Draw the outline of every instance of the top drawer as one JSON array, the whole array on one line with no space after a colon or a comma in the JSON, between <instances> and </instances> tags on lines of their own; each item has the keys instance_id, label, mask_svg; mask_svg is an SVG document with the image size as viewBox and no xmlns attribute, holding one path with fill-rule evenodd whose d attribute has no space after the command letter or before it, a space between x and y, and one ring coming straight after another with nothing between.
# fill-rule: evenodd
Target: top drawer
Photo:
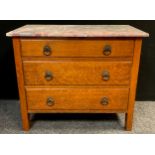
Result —
<instances>
[{"instance_id":1,"label":"top drawer","mask_svg":"<svg viewBox=\"0 0 155 155\"><path fill-rule=\"evenodd\" d=\"M125 57L132 56L133 54L134 44L134 40L125 38L123 39L91 39L93 38L87 39L79 39L74 38L72 39L25 39L21 39L21 48L22 56L26 57L27 56L36 56L40 57L44 56L49 57Z\"/></svg>"}]
</instances>

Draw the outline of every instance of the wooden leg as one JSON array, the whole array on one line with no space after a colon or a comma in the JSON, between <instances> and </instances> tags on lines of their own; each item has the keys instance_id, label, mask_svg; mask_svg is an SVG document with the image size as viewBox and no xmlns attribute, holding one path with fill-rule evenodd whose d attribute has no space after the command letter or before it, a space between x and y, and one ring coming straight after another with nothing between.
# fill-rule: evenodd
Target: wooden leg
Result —
<instances>
[{"instance_id":1,"label":"wooden leg","mask_svg":"<svg viewBox=\"0 0 155 155\"><path fill-rule=\"evenodd\" d=\"M134 52L133 61L131 73L130 86L129 98L128 109L126 114L125 125L126 130L131 131L132 129L133 114L134 110L135 99L136 93L136 89L138 74L139 66L140 58L141 48L142 40L141 38L137 38L135 41Z\"/></svg>"},{"instance_id":2,"label":"wooden leg","mask_svg":"<svg viewBox=\"0 0 155 155\"><path fill-rule=\"evenodd\" d=\"M23 113L21 114L22 116L22 127L24 131L29 131L30 125L29 118L29 114L27 113Z\"/></svg>"},{"instance_id":3,"label":"wooden leg","mask_svg":"<svg viewBox=\"0 0 155 155\"><path fill-rule=\"evenodd\" d=\"M125 128L127 131L131 131L132 129L133 115L133 113L131 112L129 112L125 114Z\"/></svg>"},{"instance_id":4,"label":"wooden leg","mask_svg":"<svg viewBox=\"0 0 155 155\"><path fill-rule=\"evenodd\" d=\"M29 115L27 111L26 95L25 90L24 84L24 80L23 65L21 53L21 44L20 39L15 37L16 38L13 38L14 53L16 66L17 79L18 83L19 94L20 100L21 118L22 116L22 126L24 131L28 131L29 129Z\"/></svg>"}]
</instances>

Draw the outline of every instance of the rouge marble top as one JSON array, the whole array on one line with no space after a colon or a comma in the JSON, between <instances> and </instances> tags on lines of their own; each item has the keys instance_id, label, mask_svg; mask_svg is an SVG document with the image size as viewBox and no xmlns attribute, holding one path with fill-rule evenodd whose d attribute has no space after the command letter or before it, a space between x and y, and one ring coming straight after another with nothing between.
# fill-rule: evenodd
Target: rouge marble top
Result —
<instances>
[{"instance_id":1,"label":"rouge marble top","mask_svg":"<svg viewBox=\"0 0 155 155\"><path fill-rule=\"evenodd\" d=\"M24 26L7 33L6 36L11 37L148 37L149 35L149 34L133 27L128 25L26 25Z\"/></svg>"}]
</instances>

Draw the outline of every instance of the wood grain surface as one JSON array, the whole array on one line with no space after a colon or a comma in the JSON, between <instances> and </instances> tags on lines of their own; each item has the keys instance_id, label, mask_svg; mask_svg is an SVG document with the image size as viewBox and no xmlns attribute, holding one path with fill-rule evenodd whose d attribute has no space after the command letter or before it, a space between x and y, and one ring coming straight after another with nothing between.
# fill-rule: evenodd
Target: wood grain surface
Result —
<instances>
[{"instance_id":1,"label":"wood grain surface","mask_svg":"<svg viewBox=\"0 0 155 155\"><path fill-rule=\"evenodd\" d=\"M134 106L138 73L142 39L140 38L65 38L43 38L36 37L32 38L14 38L13 41L17 75L20 99L21 111L24 131L29 129L29 113L77 113L89 112L94 113L114 113L122 112L126 114L125 124L126 130L131 130L132 128ZM110 54L108 55L104 54L104 49L107 44L110 48ZM45 55L45 45L51 50L49 56Z\"/></svg>"},{"instance_id":2,"label":"wood grain surface","mask_svg":"<svg viewBox=\"0 0 155 155\"><path fill-rule=\"evenodd\" d=\"M74 38L76 39L56 39L21 39L21 45L22 51L21 49L22 55L22 56L26 57L27 56L40 56L40 57L44 56L44 51L43 53L44 46L48 45L51 49L52 52L50 56L47 57L120 57L133 56L134 42L134 40L132 39L124 39L126 38L120 39L111 39L113 38L107 39L87 39L89 38L84 39L80 39ZM112 53L108 56L105 56L103 52L104 50L105 45L110 45L112 49L111 52Z\"/></svg>"},{"instance_id":3,"label":"wood grain surface","mask_svg":"<svg viewBox=\"0 0 155 155\"><path fill-rule=\"evenodd\" d=\"M131 131L132 129L133 119L134 107L135 103L136 91L137 86L138 74L139 68L140 58L141 48L142 42L142 38L137 38L135 42L134 55L133 60L133 64L131 74L130 90L129 97L128 111L126 114L126 130L127 130Z\"/></svg>"},{"instance_id":4,"label":"wood grain surface","mask_svg":"<svg viewBox=\"0 0 155 155\"><path fill-rule=\"evenodd\" d=\"M27 108L27 104L25 91L24 86L24 84L25 86L24 81L23 66L21 57L20 44L20 39L18 38L13 38L13 41L14 55L16 67L16 72L17 76L18 86L20 101L21 116L22 120L22 124L23 130L27 131L28 129L29 131L29 117Z\"/></svg>"},{"instance_id":5,"label":"wood grain surface","mask_svg":"<svg viewBox=\"0 0 155 155\"><path fill-rule=\"evenodd\" d=\"M59 60L53 61L55 60L47 61L23 61L25 80L25 84L28 85L128 85L130 81L130 75L132 63L131 61L114 61L94 60L91 59L82 61L78 60L68 61L69 60L63 61ZM47 72L51 72L51 73L53 77L50 81L46 80L45 76ZM104 78L102 74L107 71L109 74L109 80L104 80Z\"/></svg>"},{"instance_id":6,"label":"wood grain surface","mask_svg":"<svg viewBox=\"0 0 155 155\"><path fill-rule=\"evenodd\" d=\"M28 87L30 88L26 88L28 105L28 109L31 110L39 109L42 110L58 109L63 110L63 109L86 110L92 109L97 110L99 109L104 110L123 110L125 111L127 109L128 99L129 88L114 88L94 87L56 87L44 88ZM50 96L54 101L54 105L51 106L47 105L47 100ZM103 98L104 97L108 98L109 103L106 105L101 104L101 101Z\"/></svg>"}]
</instances>

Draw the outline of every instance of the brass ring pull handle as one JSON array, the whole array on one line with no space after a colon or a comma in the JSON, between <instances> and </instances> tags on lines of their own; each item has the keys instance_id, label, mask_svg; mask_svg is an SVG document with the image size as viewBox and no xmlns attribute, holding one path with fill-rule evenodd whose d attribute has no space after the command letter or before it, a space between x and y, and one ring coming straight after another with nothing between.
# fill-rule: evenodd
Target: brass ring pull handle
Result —
<instances>
[{"instance_id":1,"label":"brass ring pull handle","mask_svg":"<svg viewBox=\"0 0 155 155\"><path fill-rule=\"evenodd\" d=\"M43 49L43 52L45 56L50 56L52 51L50 46L46 45L45 45Z\"/></svg>"},{"instance_id":2,"label":"brass ring pull handle","mask_svg":"<svg viewBox=\"0 0 155 155\"><path fill-rule=\"evenodd\" d=\"M55 102L53 98L52 97L48 97L46 103L48 106L53 106Z\"/></svg>"},{"instance_id":3,"label":"brass ring pull handle","mask_svg":"<svg viewBox=\"0 0 155 155\"><path fill-rule=\"evenodd\" d=\"M111 46L109 45L105 45L103 52L103 53L105 56L109 56L111 54L112 50Z\"/></svg>"},{"instance_id":4,"label":"brass ring pull handle","mask_svg":"<svg viewBox=\"0 0 155 155\"><path fill-rule=\"evenodd\" d=\"M103 71L102 76L102 77L104 81L108 81L110 78L110 73L107 71Z\"/></svg>"},{"instance_id":5,"label":"brass ring pull handle","mask_svg":"<svg viewBox=\"0 0 155 155\"><path fill-rule=\"evenodd\" d=\"M47 81L49 81L53 79L53 75L51 71L46 71L45 74L45 76L44 76Z\"/></svg>"},{"instance_id":6,"label":"brass ring pull handle","mask_svg":"<svg viewBox=\"0 0 155 155\"><path fill-rule=\"evenodd\" d=\"M104 105L108 105L109 103L109 99L107 97L103 97L101 100L101 104Z\"/></svg>"}]
</instances>

